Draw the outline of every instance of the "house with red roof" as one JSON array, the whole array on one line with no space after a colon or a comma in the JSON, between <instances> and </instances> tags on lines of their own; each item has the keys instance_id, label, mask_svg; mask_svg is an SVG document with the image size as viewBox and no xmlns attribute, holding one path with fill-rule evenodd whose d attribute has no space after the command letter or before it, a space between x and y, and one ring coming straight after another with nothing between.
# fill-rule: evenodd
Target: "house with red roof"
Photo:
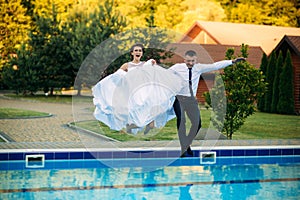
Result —
<instances>
[{"instance_id":1,"label":"house with red roof","mask_svg":"<svg viewBox=\"0 0 300 200\"><path fill-rule=\"evenodd\" d=\"M179 38L178 43L169 44L169 47L176 48L174 57L167 61L174 63L179 62L183 62L183 55L186 50L191 49L196 50L199 56L199 62L206 63L211 63L224 59L225 53L228 48L234 48L236 52L240 52L240 46L243 44L249 45L249 56L247 60L256 67L259 67L263 53L269 55L274 50L285 49L289 49L293 50L292 57L293 57L294 75L295 108L297 108L297 112L299 112L299 102L300 98L299 93L300 92L299 87L300 82L299 67L300 60L299 55L299 44L296 38L300 37L300 28L288 27L283 27L264 25L245 24L237 23L202 21L196 21L181 38ZM213 85L214 79L214 74L204 74L201 78L198 89L197 97L200 102L204 103L203 93L207 91ZM207 77L205 81L203 77Z\"/></svg>"},{"instance_id":2,"label":"house with red roof","mask_svg":"<svg viewBox=\"0 0 300 200\"><path fill-rule=\"evenodd\" d=\"M300 36L300 28L290 27L284 27L264 25L245 24L237 23L220 22L204 21L196 21L184 35L179 39L179 43L211 44L230 45L237 45L246 44L250 46L260 46L268 56L274 49L285 35Z\"/></svg>"}]
</instances>

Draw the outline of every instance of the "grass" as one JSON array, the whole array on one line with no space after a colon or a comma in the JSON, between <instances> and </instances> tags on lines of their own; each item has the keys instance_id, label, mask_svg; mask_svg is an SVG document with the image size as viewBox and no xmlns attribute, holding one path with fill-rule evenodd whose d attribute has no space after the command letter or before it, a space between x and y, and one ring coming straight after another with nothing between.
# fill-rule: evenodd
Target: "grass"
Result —
<instances>
[{"instance_id":1,"label":"grass","mask_svg":"<svg viewBox=\"0 0 300 200\"><path fill-rule=\"evenodd\" d=\"M21 118L38 117L45 117L49 116L49 113L40 112L28 110L19 109L9 108L0 108L0 119L17 119Z\"/></svg>"},{"instance_id":2,"label":"grass","mask_svg":"<svg viewBox=\"0 0 300 200\"><path fill-rule=\"evenodd\" d=\"M104 135L117 140L120 141L150 141L169 140L173 140L178 138L177 134L176 123L176 119L173 119L166 124L166 126L160 129L156 129L152 130L146 135L145 136L142 132L135 135L126 133L126 131L124 130L118 131L110 130L110 128L103 123L95 120L89 121L84 121L73 123L72 124L85 129ZM202 115L203 126L208 127L209 123L210 111L206 110L202 110L204 111L201 111ZM187 124L188 128L191 124Z\"/></svg>"},{"instance_id":3,"label":"grass","mask_svg":"<svg viewBox=\"0 0 300 200\"><path fill-rule=\"evenodd\" d=\"M237 132L233 134L233 139L239 140L252 139L300 139L300 117L291 115L282 115L257 112L255 114L247 118L245 123ZM145 141L154 140L172 140L178 138L177 134L176 125L176 119L173 119L166 124L166 126L158 131L150 131L149 135L144 136L143 133L138 133L135 137L134 135L125 133L125 130L119 131L111 131L107 126L102 123L95 121L76 122L76 125L83 128L93 131L97 133L102 134L120 141L129 141L141 140ZM210 111L208 110L201 110L202 124L202 128L209 128Z\"/></svg>"},{"instance_id":4,"label":"grass","mask_svg":"<svg viewBox=\"0 0 300 200\"><path fill-rule=\"evenodd\" d=\"M290 115L286 115L272 114L258 112L248 118L243 126L235 133L234 133L233 137L239 139L300 139L300 116Z\"/></svg>"},{"instance_id":5,"label":"grass","mask_svg":"<svg viewBox=\"0 0 300 200\"><path fill-rule=\"evenodd\" d=\"M74 101L78 103L83 102L90 102L92 101L92 97L86 96L80 96L64 95L60 95L46 96L43 94L29 95L23 96L25 95L6 94L7 97L15 99L33 101L39 102L56 103L70 103L74 102Z\"/></svg>"}]
</instances>

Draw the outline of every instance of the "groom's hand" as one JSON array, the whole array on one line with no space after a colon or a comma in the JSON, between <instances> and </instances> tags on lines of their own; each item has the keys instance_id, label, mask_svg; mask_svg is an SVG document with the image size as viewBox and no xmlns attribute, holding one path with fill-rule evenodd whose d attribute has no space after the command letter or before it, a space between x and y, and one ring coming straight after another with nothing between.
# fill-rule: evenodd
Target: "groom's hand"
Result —
<instances>
[{"instance_id":1,"label":"groom's hand","mask_svg":"<svg viewBox=\"0 0 300 200\"><path fill-rule=\"evenodd\" d=\"M240 57L235 59L231 62L234 64L239 62L246 61L246 59L242 57Z\"/></svg>"}]
</instances>

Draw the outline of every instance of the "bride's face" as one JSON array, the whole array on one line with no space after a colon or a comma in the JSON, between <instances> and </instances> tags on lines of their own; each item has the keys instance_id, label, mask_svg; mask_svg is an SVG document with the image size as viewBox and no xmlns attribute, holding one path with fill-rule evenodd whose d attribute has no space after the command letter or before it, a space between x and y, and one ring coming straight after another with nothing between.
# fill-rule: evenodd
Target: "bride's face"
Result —
<instances>
[{"instance_id":1,"label":"bride's face","mask_svg":"<svg viewBox=\"0 0 300 200\"><path fill-rule=\"evenodd\" d=\"M133 51L131 53L132 57L133 55L133 60L140 60L143 54L143 51L141 47L137 46L135 47L134 47Z\"/></svg>"}]
</instances>

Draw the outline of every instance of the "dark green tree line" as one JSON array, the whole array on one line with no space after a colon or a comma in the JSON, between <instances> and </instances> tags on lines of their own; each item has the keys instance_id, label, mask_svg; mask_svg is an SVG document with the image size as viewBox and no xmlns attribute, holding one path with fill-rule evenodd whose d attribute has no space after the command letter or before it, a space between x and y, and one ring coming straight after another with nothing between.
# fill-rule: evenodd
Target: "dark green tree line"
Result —
<instances>
[{"instance_id":1,"label":"dark green tree line","mask_svg":"<svg viewBox=\"0 0 300 200\"><path fill-rule=\"evenodd\" d=\"M265 96L265 103L264 108L265 112L271 112L271 106L273 95L273 85L275 76L276 62L276 53L273 51L270 56L267 67L266 72L266 82L268 83L268 87Z\"/></svg>"},{"instance_id":2,"label":"dark green tree line","mask_svg":"<svg viewBox=\"0 0 300 200\"><path fill-rule=\"evenodd\" d=\"M281 74L280 72L279 89L279 97L277 107L278 113L283 114L295 114L294 102L293 79L293 69L290 51L287 51L287 52L283 68Z\"/></svg>"},{"instance_id":3,"label":"dark green tree line","mask_svg":"<svg viewBox=\"0 0 300 200\"><path fill-rule=\"evenodd\" d=\"M263 112L267 112L285 114L295 114L294 105L294 98L293 93L294 95L293 88L294 90L293 81L293 67L290 53L288 50L284 58L282 52L280 51L277 57L275 51L273 51L269 58L265 59L263 56L263 61L260 69L266 77L266 81L268 89L265 95L259 99L258 104L258 109ZM264 70L264 66L267 66L267 71Z\"/></svg>"},{"instance_id":4,"label":"dark green tree line","mask_svg":"<svg viewBox=\"0 0 300 200\"><path fill-rule=\"evenodd\" d=\"M43 89L46 93L49 89L52 95L54 88L70 87L74 85L74 81L81 63L91 50L104 40L120 32L126 25L125 19L116 12L114 13L112 1L108 0L104 5L99 5L99 9L95 9L94 13L81 13L82 18L76 18L67 23L61 23L57 16L56 8L53 4L53 15L46 18L37 16L35 20L36 26L30 31L28 44L18 52L17 56L13 58L5 67L7 68L11 68L16 64L19 72L27 67L23 63L17 59L21 60L25 57L21 55L28 55L26 58L31 60L26 63L30 62L31 68L36 71L38 87ZM5 69L2 74L7 85L12 89L15 85L9 82L7 76L11 76L16 73L11 70ZM36 92L29 87L25 89L23 86L22 90L28 90L32 93Z\"/></svg>"},{"instance_id":5,"label":"dark green tree line","mask_svg":"<svg viewBox=\"0 0 300 200\"><path fill-rule=\"evenodd\" d=\"M279 90L280 80L280 76L283 66L284 63L283 58L282 51L280 51L278 57L277 56L276 68L274 70L275 75L274 77L273 86L272 99L271 106L271 110L269 110L273 113L277 113L277 106L279 99Z\"/></svg>"}]
</instances>

